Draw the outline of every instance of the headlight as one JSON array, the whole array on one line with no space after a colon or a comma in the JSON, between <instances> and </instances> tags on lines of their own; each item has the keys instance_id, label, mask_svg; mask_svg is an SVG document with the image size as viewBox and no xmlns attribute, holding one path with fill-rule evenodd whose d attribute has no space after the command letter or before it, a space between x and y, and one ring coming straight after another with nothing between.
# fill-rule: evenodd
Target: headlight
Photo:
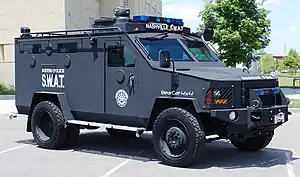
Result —
<instances>
[{"instance_id":1,"label":"headlight","mask_svg":"<svg viewBox=\"0 0 300 177\"><path fill-rule=\"evenodd\" d=\"M232 111L229 115L229 119L232 121L236 120L237 116L236 112L234 111Z\"/></svg>"}]
</instances>

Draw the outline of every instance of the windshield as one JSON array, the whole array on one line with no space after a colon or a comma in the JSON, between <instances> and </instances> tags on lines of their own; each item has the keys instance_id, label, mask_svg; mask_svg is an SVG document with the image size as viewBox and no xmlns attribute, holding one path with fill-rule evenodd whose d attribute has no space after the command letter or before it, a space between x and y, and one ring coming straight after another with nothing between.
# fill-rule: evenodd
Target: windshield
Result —
<instances>
[{"instance_id":1,"label":"windshield","mask_svg":"<svg viewBox=\"0 0 300 177\"><path fill-rule=\"evenodd\" d=\"M170 52L170 59L173 61L195 61L189 55L183 47L177 40L178 39L170 39L156 40L140 39L140 40L149 53L150 56L152 60L157 61L159 60L159 51L161 50L165 50Z\"/></svg>"},{"instance_id":2,"label":"windshield","mask_svg":"<svg viewBox=\"0 0 300 177\"><path fill-rule=\"evenodd\" d=\"M197 59L199 61L218 61L218 57L210 50L209 49L203 42L199 41L183 40L183 41L190 51Z\"/></svg>"}]
</instances>

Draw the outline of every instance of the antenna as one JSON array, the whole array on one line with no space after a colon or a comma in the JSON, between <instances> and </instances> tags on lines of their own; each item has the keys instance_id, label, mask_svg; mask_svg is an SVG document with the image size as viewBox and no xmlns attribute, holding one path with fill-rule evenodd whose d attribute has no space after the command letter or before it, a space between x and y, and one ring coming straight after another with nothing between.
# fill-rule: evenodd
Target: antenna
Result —
<instances>
[{"instance_id":1,"label":"antenna","mask_svg":"<svg viewBox=\"0 0 300 177\"><path fill-rule=\"evenodd\" d=\"M68 16L69 18L76 27L81 30L80 26L71 18L71 16L70 12L68 12Z\"/></svg>"},{"instance_id":2,"label":"antenna","mask_svg":"<svg viewBox=\"0 0 300 177\"><path fill-rule=\"evenodd\" d=\"M90 44L93 45L95 42L95 38L90 35L89 33L85 32L83 33L86 34L87 34L90 40ZM71 15L69 11L68 16L68 18L71 20L74 25L76 25L77 28L81 30L82 30L78 24L71 18Z\"/></svg>"}]
</instances>

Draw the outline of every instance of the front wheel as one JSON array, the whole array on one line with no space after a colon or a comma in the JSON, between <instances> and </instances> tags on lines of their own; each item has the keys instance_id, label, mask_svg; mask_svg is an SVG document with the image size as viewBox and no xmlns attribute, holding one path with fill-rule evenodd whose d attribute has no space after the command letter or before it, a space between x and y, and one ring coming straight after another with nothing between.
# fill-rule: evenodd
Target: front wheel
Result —
<instances>
[{"instance_id":1,"label":"front wheel","mask_svg":"<svg viewBox=\"0 0 300 177\"><path fill-rule=\"evenodd\" d=\"M234 146L240 150L245 151L258 151L262 149L263 149L269 145L273 137L273 135L267 134L268 135L263 135L259 136L251 137L245 139L231 138L230 139L231 142L233 146Z\"/></svg>"},{"instance_id":2,"label":"front wheel","mask_svg":"<svg viewBox=\"0 0 300 177\"><path fill-rule=\"evenodd\" d=\"M153 140L154 148L158 156L159 160L168 165L179 167L188 167L192 165L196 161L199 159L202 149L205 145L205 134L203 130L201 125L193 115L187 111L183 109L174 107L164 110L157 118L154 124L153 131Z\"/></svg>"}]
</instances>

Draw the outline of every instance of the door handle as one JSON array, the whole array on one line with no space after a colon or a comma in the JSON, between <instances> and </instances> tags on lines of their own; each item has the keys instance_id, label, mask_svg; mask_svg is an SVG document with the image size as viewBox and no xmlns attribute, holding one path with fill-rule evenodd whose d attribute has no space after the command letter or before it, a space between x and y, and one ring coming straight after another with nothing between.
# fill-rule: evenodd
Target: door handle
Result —
<instances>
[{"instance_id":1,"label":"door handle","mask_svg":"<svg viewBox=\"0 0 300 177\"><path fill-rule=\"evenodd\" d=\"M130 97L133 93L134 95L134 75L132 72L129 76L128 83L127 85L129 89L129 95Z\"/></svg>"}]
</instances>

